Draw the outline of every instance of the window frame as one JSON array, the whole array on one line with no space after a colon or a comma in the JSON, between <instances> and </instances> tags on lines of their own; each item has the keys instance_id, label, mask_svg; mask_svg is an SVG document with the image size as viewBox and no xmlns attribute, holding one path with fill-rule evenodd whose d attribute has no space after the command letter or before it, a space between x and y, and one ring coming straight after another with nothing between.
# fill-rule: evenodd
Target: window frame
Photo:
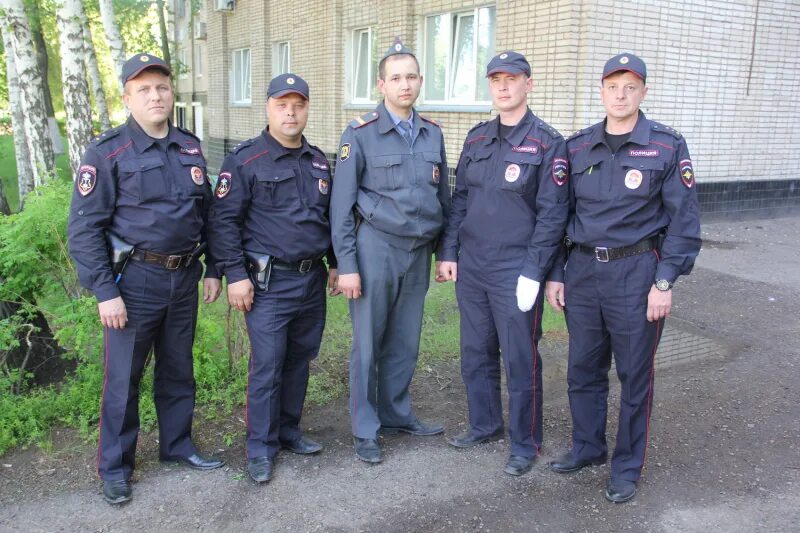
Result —
<instances>
[{"instance_id":1,"label":"window frame","mask_svg":"<svg viewBox=\"0 0 800 533\"><path fill-rule=\"evenodd\" d=\"M272 44L272 73L273 77L281 74L290 73L291 71L291 53L292 49L290 40L286 40L284 41L277 41ZM283 57L281 52L283 47L285 47L286 53L286 64L285 69L280 68Z\"/></svg>"},{"instance_id":2,"label":"window frame","mask_svg":"<svg viewBox=\"0 0 800 533\"><path fill-rule=\"evenodd\" d=\"M252 104L252 57L251 48L246 47L237 49L231 51L230 84L230 94L229 98L231 106L248 106ZM243 59L240 59L240 65L242 64L245 53L247 58L247 71L237 74L236 70L237 64L236 58L237 54ZM241 94L237 94L237 81L243 84Z\"/></svg>"},{"instance_id":3,"label":"window frame","mask_svg":"<svg viewBox=\"0 0 800 533\"><path fill-rule=\"evenodd\" d=\"M356 105L364 104L375 105L378 100L376 85L376 81L378 77L378 66L379 62L375 30L373 26L365 26L352 29L350 33L348 71L348 103ZM367 97L358 95L359 68L361 57L361 38L366 33L367 43L368 56L367 60L366 80Z\"/></svg>"},{"instance_id":4,"label":"window frame","mask_svg":"<svg viewBox=\"0 0 800 533\"><path fill-rule=\"evenodd\" d=\"M435 107L448 107L483 108L491 105L491 97L487 94L486 99L480 99L479 74L486 65L478 65L479 51L479 43L478 32L481 26L480 12L484 9L492 9L491 25L492 35L492 40L489 44L487 60L495 55L496 49L497 7L493 4L487 4L468 9L455 9L451 11L426 14L422 20L420 33L423 65L433 64L435 60L429 57L430 51L427 46L429 38L428 31L429 19L436 17L449 17L448 32L448 44L446 52L444 90L444 98L432 98L428 90L429 84L424 84L421 99L423 105ZM456 77L458 58L457 51L459 34L463 29L459 23L460 19L466 16L473 16L472 54L475 59L475 69L476 77L473 98L458 98L452 97ZM423 70L422 75L428 74Z\"/></svg>"}]
</instances>

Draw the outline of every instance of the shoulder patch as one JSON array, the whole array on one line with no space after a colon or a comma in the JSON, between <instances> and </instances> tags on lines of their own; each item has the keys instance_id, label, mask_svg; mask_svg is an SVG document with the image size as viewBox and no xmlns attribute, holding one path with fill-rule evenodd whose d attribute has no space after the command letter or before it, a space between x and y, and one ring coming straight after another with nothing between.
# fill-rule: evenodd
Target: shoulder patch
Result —
<instances>
[{"instance_id":1,"label":"shoulder patch","mask_svg":"<svg viewBox=\"0 0 800 533\"><path fill-rule=\"evenodd\" d=\"M670 127L660 123L654 121L650 121L651 128L653 131L657 131L666 133L672 136L677 139L681 139L682 135L676 130Z\"/></svg>"},{"instance_id":2,"label":"shoulder patch","mask_svg":"<svg viewBox=\"0 0 800 533\"><path fill-rule=\"evenodd\" d=\"M92 140L98 145L102 144L115 137L119 135L121 131L124 126L124 123L123 125L113 128L102 133L98 136Z\"/></svg>"},{"instance_id":3,"label":"shoulder patch","mask_svg":"<svg viewBox=\"0 0 800 533\"><path fill-rule=\"evenodd\" d=\"M440 128L442 127L439 122L434 121L434 120L422 115L423 114L419 114L420 119L421 119L436 126Z\"/></svg>"},{"instance_id":4,"label":"shoulder patch","mask_svg":"<svg viewBox=\"0 0 800 533\"><path fill-rule=\"evenodd\" d=\"M252 145L254 141L253 139L248 139L237 144L231 151L231 153L237 153L248 146Z\"/></svg>"},{"instance_id":5,"label":"shoulder patch","mask_svg":"<svg viewBox=\"0 0 800 533\"><path fill-rule=\"evenodd\" d=\"M355 129L363 126L376 120L379 116L377 112L373 111L360 116L355 118L350 122L350 126Z\"/></svg>"}]
</instances>

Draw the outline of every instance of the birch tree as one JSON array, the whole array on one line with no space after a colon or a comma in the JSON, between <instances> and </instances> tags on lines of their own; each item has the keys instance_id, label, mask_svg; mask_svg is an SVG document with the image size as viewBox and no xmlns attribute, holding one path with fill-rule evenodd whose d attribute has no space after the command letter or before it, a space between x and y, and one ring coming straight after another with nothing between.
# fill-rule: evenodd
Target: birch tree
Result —
<instances>
[{"instance_id":1,"label":"birch tree","mask_svg":"<svg viewBox=\"0 0 800 533\"><path fill-rule=\"evenodd\" d=\"M20 106L25 117L24 128L26 143L28 147L34 186L38 186L46 182L49 177L55 174L54 170L55 164L52 143L49 134L43 99L42 76L37 63L30 29L22 0L0 0L0 5L5 13L2 19L4 33L8 31L11 51L16 69L20 99Z\"/></svg>"},{"instance_id":2,"label":"birch tree","mask_svg":"<svg viewBox=\"0 0 800 533\"><path fill-rule=\"evenodd\" d=\"M30 155L26 141L25 126L25 117L22 108L15 64L12 51L12 46L9 31L3 31L2 34L5 51L5 56L8 91L8 102L11 112L11 116L17 172L19 203L21 205L25 197L34 187L34 183Z\"/></svg>"},{"instance_id":3,"label":"birch tree","mask_svg":"<svg viewBox=\"0 0 800 533\"><path fill-rule=\"evenodd\" d=\"M81 0L60 0L57 6L57 23L61 55L62 86L65 111L70 164L74 174L78 169L82 155L92 136L91 106L89 99L88 81L85 73L86 55L84 48L84 34L81 21L84 17Z\"/></svg>"},{"instance_id":4,"label":"birch tree","mask_svg":"<svg viewBox=\"0 0 800 533\"><path fill-rule=\"evenodd\" d=\"M123 66L126 60L126 54L113 7L112 0L99 0L99 5L102 22L107 41L110 49L113 61L117 74L116 78L120 84L121 90L121 79Z\"/></svg>"},{"instance_id":5,"label":"birch tree","mask_svg":"<svg viewBox=\"0 0 800 533\"><path fill-rule=\"evenodd\" d=\"M87 68L91 82L91 88L94 92L95 102L97 110L97 117L101 125L101 129L106 130L111 129L111 124L108 107L100 73L92 37L91 30L88 19L83 10L81 23L83 32L83 40L86 57Z\"/></svg>"}]
</instances>

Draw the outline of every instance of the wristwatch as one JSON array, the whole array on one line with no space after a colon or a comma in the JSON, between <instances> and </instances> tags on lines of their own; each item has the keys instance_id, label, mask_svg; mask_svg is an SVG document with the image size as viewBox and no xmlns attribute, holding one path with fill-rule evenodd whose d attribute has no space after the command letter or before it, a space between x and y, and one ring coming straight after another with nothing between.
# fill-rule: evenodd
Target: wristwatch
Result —
<instances>
[{"instance_id":1,"label":"wristwatch","mask_svg":"<svg viewBox=\"0 0 800 533\"><path fill-rule=\"evenodd\" d=\"M658 290L664 292L671 290L673 283L665 279L658 279L655 281L655 285Z\"/></svg>"}]
</instances>

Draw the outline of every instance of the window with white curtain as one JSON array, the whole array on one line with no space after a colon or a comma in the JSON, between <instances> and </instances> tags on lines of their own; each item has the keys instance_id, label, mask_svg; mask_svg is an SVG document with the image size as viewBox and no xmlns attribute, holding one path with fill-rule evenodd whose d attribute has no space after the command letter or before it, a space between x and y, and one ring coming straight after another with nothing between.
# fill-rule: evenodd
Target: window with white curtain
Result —
<instances>
[{"instance_id":1,"label":"window with white curtain","mask_svg":"<svg viewBox=\"0 0 800 533\"><path fill-rule=\"evenodd\" d=\"M230 99L232 104L242 105L251 103L251 79L250 52L249 48L233 50L232 54L230 78Z\"/></svg>"}]
</instances>

